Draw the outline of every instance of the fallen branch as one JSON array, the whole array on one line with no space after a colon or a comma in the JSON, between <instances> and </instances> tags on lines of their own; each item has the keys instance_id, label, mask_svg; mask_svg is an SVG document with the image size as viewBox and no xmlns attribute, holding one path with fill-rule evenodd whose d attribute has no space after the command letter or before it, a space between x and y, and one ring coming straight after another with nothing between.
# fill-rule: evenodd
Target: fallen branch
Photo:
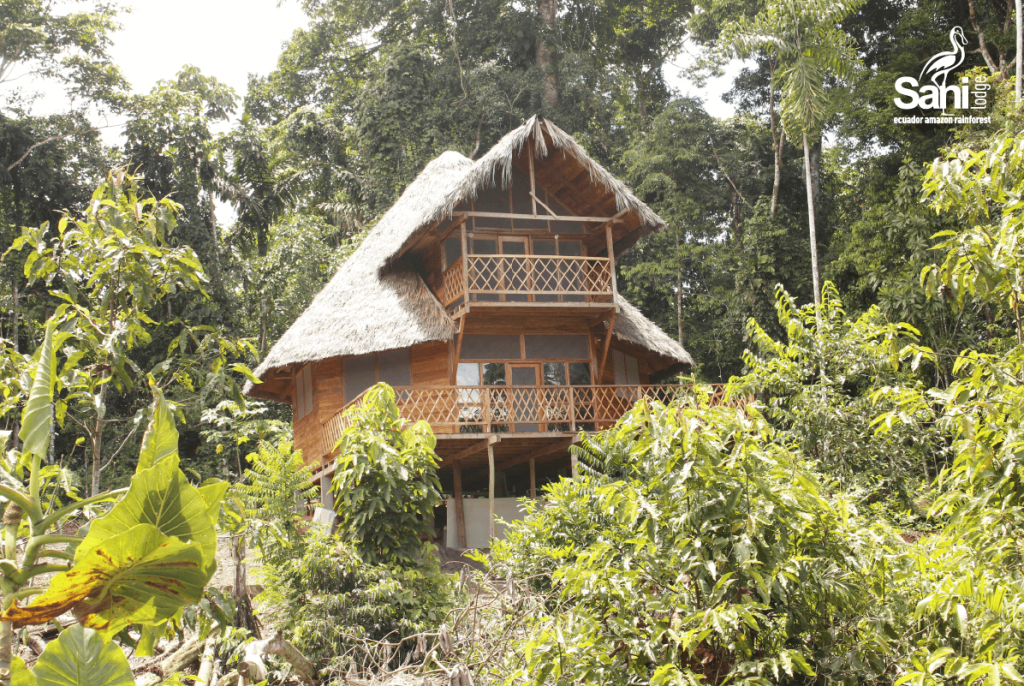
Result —
<instances>
[{"instance_id":1,"label":"fallen branch","mask_svg":"<svg viewBox=\"0 0 1024 686\"><path fill-rule=\"evenodd\" d=\"M272 638L254 641L245 646L245 657L238 667L238 673L242 678L242 685L246 686L252 682L259 682L267 677L268 670L263 659L264 655L275 655L281 657L291 664L297 675L307 684L315 686L316 669L312 663L307 659L293 646L283 639L282 633L279 629Z\"/></svg>"}]
</instances>

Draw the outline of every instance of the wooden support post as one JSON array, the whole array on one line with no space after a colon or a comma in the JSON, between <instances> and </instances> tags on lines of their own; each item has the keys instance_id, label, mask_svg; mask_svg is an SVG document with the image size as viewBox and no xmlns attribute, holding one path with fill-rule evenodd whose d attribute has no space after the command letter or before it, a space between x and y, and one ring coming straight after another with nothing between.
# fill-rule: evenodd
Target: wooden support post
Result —
<instances>
[{"instance_id":1,"label":"wooden support post","mask_svg":"<svg viewBox=\"0 0 1024 686\"><path fill-rule=\"evenodd\" d=\"M463 305L468 307L469 299L469 273L468 250L468 245L466 225L469 221L464 221L460 226L461 243L463 266Z\"/></svg>"},{"instance_id":2,"label":"wooden support post","mask_svg":"<svg viewBox=\"0 0 1024 686\"><path fill-rule=\"evenodd\" d=\"M578 459L575 454L570 451L571 465L571 476L575 479L578 475Z\"/></svg>"},{"instance_id":3,"label":"wooden support post","mask_svg":"<svg viewBox=\"0 0 1024 686\"><path fill-rule=\"evenodd\" d=\"M455 385L457 380L457 370L461 354L461 349L465 327L465 320L464 317L460 323L459 330L454 352L454 357L450 377L450 381L451 385Z\"/></svg>"},{"instance_id":4,"label":"wooden support post","mask_svg":"<svg viewBox=\"0 0 1024 686\"><path fill-rule=\"evenodd\" d=\"M614 249L612 222L609 222L606 226L606 235L610 274L613 298L617 295L616 271Z\"/></svg>"},{"instance_id":5,"label":"wooden support post","mask_svg":"<svg viewBox=\"0 0 1024 686\"><path fill-rule=\"evenodd\" d=\"M535 460L534 458L530 458L529 465L530 489L530 498L535 500L537 498L536 489L536 483Z\"/></svg>"},{"instance_id":6,"label":"wooden support post","mask_svg":"<svg viewBox=\"0 0 1024 686\"><path fill-rule=\"evenodd\" d=\"M453 463L454 491L454 497L456 517L457 539L459 548L463 549L467 548L466 537L465 516L463 502L461 470L461 463L457 461Z\"/></svg>"},{"instance_id":7,"label":"wooden support post","mask_svg":"<svg viewBox=\"0 0 1024 686\"><path fill-rule=\"evenodd\" d=\"M534 144L531 139L528 148L529 173L530 179L530 193L532 201L532 213L535 218L537 215L537 205L535 181L534 160Z\"/></svg>"},{"instance_id":8,"label":"wooden support post","mask_svg":"<svg viewBox=\"0 0 1024 686\"><path fill-rule=\"evenodd\" d=\"M488 496L489 504L489 547L496 537L496 527L494 507L495 507L494 499L495 495L495 464L493 448L493 444L489 442L487 446L489 474Z\"/></svg>"},{"instance_id":9,"label":"wooden support post","mask_svg":"<svg viewBox=\"0 0 1024 686\"><path fill-rule=\"evenodd\" d=\"M602 383L603 377L610 348L610 343L612 339L613 328L616 320L616 315L613 314L608 323L608 329L605 340L603 344L602 353L599 368L598 380L595 381L598 386Z\"/></svg>"}]
</instances>

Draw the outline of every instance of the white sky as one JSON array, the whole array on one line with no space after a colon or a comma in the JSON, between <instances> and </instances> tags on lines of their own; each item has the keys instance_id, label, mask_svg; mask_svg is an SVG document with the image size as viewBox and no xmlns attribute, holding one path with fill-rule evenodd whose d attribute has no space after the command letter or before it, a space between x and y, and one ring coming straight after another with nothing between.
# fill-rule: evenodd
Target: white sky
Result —
<instances>
[{"instance_id":1,"label":"white sky","mask_svg":"<svg viewBox=\"0 0 1024 686\"><path fill-rule=\"evenodd\" d=\"M275 0L122 0L120 5L129 11L118 16L123 29L113 35L112 59L121 69L136 93L149 92L158 80L172 78L186 63L198 67L204 75L212 76L232 87L240 97L244 96L249 73L265 75L274 69L283 44L297 28L306 27L306 18L296 0L284 0L279 8ZM33 110L40 114L64 110L64 92L57 86L39 83L34 86L42 95ZM105 140L111 144L119 143L119 126L102 130ZM119 124L118 118L112 118L107 124Z\"/></svg>"}]
</instances>

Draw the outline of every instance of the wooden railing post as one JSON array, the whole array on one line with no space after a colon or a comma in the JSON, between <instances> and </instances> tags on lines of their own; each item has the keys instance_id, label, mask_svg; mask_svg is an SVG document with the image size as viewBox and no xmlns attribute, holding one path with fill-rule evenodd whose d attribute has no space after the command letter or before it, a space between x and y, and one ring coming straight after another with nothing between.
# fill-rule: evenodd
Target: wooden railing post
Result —
<instances>
[{"instance_id":1,"label":"wooden railing post","mask_svg":"<svg viewBox=\"0 0 1024 686\"><path fill-rule=\"evenodd\" d=\"M613 235L612 224L608 223L606 226L606 233L608 257L608 267L610 271L610 281L613 299L617 293Z\"/></svg>"},{"instance_id":2,"label":"wooden railing post","mask_svg":"<svg viewBox=\"0 0 1024 686\"><path fill-rule=\"evenodd\" d=\"M570 429L572 433L576 433L576 421L575 398L575 391L574 387L570 385L571 386L567 386L569 397Z\"/></svg>"},{"instance_id":3,"label":"wooden railing post","mask_svg":"<svg viewBox=\"0 0 1024 686\"><path fill-rule=\"evenodd\" d=\"M485 386L481 386L479 390L481 398L482 416L484 425L483 428L485 433L490 433L492 429L491 426L491 394L489 388Z\"/></svg>"}]
</instances>

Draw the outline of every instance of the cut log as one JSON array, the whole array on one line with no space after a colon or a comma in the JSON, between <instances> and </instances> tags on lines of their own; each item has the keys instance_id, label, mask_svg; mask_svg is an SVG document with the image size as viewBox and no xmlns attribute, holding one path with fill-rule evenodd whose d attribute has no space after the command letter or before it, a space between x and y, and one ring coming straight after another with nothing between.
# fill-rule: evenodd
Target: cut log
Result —
<instances>
[{"instance_id":1,"label":"cut log","mask_svg":"<svg viewBox=\"0 0 1024 686\"><path fill-rule=\"evenodd\" d=\"M159 664L159 672L165 679L176 672L184 671L198 660L203 649L203 645L199 640L197 636L193 636L184 642L180 648L171 654Z\"/></svg>"}]
</instances>

